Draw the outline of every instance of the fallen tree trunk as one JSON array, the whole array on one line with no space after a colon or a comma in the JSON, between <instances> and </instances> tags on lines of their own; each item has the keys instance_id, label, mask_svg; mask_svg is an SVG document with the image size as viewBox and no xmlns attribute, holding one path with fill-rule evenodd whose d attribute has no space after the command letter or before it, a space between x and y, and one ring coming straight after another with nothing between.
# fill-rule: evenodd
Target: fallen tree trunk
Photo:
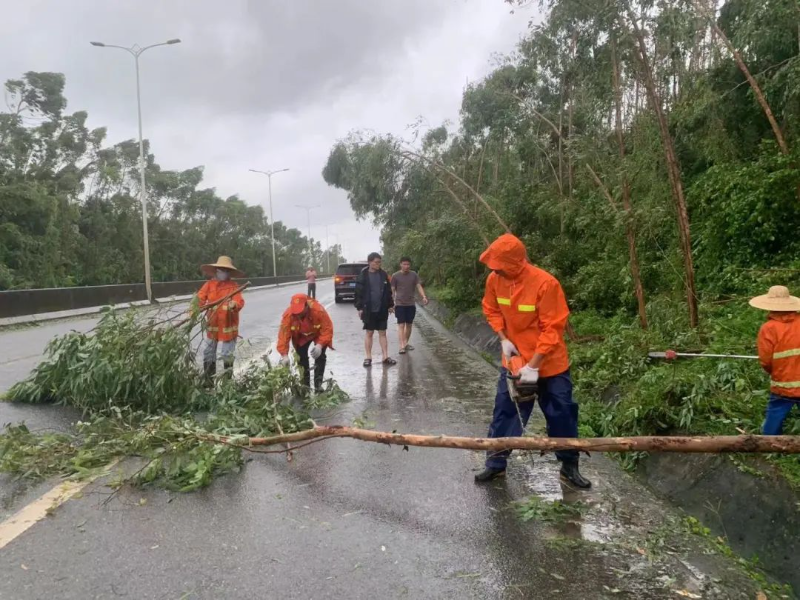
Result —
<instances>
[{"instance_id":1,"label":"fallen tree trunk","mask_svg":"<svg viewBox=\"0 0 800 600\"><path fill-rule=\"evenodd\" d=\"M591 438L530 438L526 437L482 438L402 434L368 430L346 426L318 426L308 430L278 436L245 438L248 446L266 446L337 437L347 437L363 441L396 445L488 451L499 451L513 449L549 452L559 450L578 450L590 452L634 452L733 453L800 453L800 436L772 436L750 435L724 436L658 436ZM212 436L206 440L227 443L238 443L238 439Z\"/></svg>"}]
</instances>

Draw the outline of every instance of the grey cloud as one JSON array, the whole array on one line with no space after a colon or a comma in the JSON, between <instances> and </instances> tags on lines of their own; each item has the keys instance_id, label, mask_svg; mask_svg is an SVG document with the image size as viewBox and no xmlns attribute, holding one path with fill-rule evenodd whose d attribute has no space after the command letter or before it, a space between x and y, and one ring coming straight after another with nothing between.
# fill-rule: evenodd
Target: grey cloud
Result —
<instances>
[{"instance_id":1,"label":"grey cloud","mask_svg":"<svg viewBox=\"0 0 800 600\"><path fill-rule=\"evenodd\" d=\"M27 71L34 62L40 69L66 71L71 92L71 109L79 108L83 94L99 94L112 100L131 89L133 70L132 59L117 50L90 47L89 40L128 46L137 43L145 45L176 37L184 39L179 46L152 49L142 56L142 79L149 109L162 114L174 114L187 104L210 112L266 113L282 110L294 110L308 102L335 95L340 88L380 75L386 61L403 46L404 40L437 26L453 6L452 0L281 0L220 2L216 0L127 1L83 0L76 2L53 2L11 3L4 9L23 13L15 24L29 25L27 39L34 44L12 43L14 20L0 26L5 42L0 42L3 51L16 54L12 61ZM110 119L123 118L124 112L107 107Z\"/></svg>"},{"instance_id":2,"label":"grey cloud","mask_svg":"<svg viewBox=\"0 0 800 600\"><path fill-rule=\"evenodd\" d=\"M294 208L294 204L321 204L313 216L312 235L324 241L326 223L346 246L348 257L361 257L379 247L378 233L369 223L355 222L344 192L327 187L319 174L334 141L356 127L406 135L406 126L422 114L432 127L447 119L457 119L463 85L488 71L491 53L509 51L527 24L527 15L512 15L501 0L249 0L0 0L0 77L4 80L30 70L65 72L69 110L87 109L91 126L108 125L110 144L136 135L133 59L120 51L91 47L90 39L119 44L148 44L180 36L183 44L150 50L142 58L142 89L145 133L160 165L167 170L206 165L205 186L215 187L222 196L237 194L251 204L267 205L266 179L247 172L247 168L270 169L290 167L291 171L273 180L276 219L306 232L305 213Z\"/></svg>"}]
</instances>

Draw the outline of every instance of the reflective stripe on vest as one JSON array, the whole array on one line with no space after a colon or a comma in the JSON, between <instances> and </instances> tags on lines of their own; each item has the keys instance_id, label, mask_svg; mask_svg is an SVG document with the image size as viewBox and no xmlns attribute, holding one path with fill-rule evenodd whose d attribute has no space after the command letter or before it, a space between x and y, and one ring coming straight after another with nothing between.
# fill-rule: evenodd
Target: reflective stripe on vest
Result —
<instances>
[{"instance_id":1,"label":"reflective stripe on vest","mask_svg":"<svg viewBox=\"0 0 800 600\"><path fill-rule=\"evenodd\" d=\"M771 386L785 388L789 388L793 389L800 388L800 381L788 382L781 382L773 380L770 383Z\"/></svg>"},{"instance_id":2,"label":"reflective stripe on vest","mask_svg":"<svg viewBox=\"0 0 800 600\"><path fill-rule=\"evenodd\" d=\"M537 306L533 305L522 305L522 304L518 306L518 311L521 312L535 312Z\"/></svg>"},{"instance_id":3,"label":"reflective stripe on vest","mask_svg":"<svg viewBox=\"0 0 800 600\"><path fill-rule=\"evenodd\" d=\"M234 326L232 327L227 327L222 329L223 333L231 333L238 332L238 326Z\"/></svg>"},{"instance_id":4,"label":"reflective stripe on vest","mask_svg":"<svg viewBox=\"0 0 800 600\"><path fill-rule=\"evenodd\" d=\"M217 327L207 327L207 331L210 332L215 332L219 331L219 328Z\"/></svg>"},{"instance_id":5,"label":"reflective stripe on vest","mask_svg":"<svg viewBox=\"0 0 800 600\"><path fill-rule=\"evenodd\" d=\"M774 359L772 360L786 358L794 356L800 356L800 349L790 349L783 351L774 353L772 357Z\"/></svg>"},{"instance_id":6,"label":"reflective stripe on vest","mask_svg":"<svg viewBox=\"0 0 800 600\"><path fill-rule=\"evenodd\" d=\"M511 299L509 298L505 298L497 297L496 299L498 304L501 305L506 306L510 306L511 304Z\"/></svg>"}]
</instances>

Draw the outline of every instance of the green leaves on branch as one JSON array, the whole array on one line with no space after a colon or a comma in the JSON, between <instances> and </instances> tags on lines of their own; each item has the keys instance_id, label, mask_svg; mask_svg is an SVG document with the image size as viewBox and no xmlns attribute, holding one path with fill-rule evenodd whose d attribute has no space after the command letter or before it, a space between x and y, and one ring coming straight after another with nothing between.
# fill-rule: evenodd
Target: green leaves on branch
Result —
<instances>
[{"instance_id":1,"label":"green leaves on branch","mask_svg":"<svg viewBox=\"0 0 800 600\"><path fill-rule=\"evenodd\" d=\"M196 366L190 333L196 319L178 328L160 326L154 318L147 318L138 311L117 312L113 310L105 314L93 332L87 333L74 332L55 338L47 347L46 358L27 379L13 386L6 395L9 400L32 403L52 401L76 407L85 412L98 412L114 407L122 407L151 414L160 411L184 411L202 408L208 405L210 399L200 386L200 375Z\"/></svg>"},{"instance_id":2,"label":"green leaves on branch","mask_svg":"<svg viewBox=\"0 0 800 600\"><path fill-rule=\"evenodd\" d=\"M235 378L219 380L217 390L204 390L194 354L197 319L177 328L156 320L151 314L132 310L124 313L109 312L91 334L74 332L56 339L48 346L46 358L25 381L16 384L7 395L14 402L54 402L79 408L85 414L72 433L33 433L24 424L8 426L0 436L0 471L31 480L56 475L81 479L101 474L115 460L135 457L135 469L128 460L119 467L125 470L118 483L157 484L178 491L191 491L208 485L215 477L236 469L242 464L242 450L235 440L299 431L314 426L308 412L346 402L347 396L330 380L324 392L309 398L296 375L284 368L272 368L267 360L254 362ZM214 441L221 437L232 438L228 444Z\"/></svg>"}]
</instances>

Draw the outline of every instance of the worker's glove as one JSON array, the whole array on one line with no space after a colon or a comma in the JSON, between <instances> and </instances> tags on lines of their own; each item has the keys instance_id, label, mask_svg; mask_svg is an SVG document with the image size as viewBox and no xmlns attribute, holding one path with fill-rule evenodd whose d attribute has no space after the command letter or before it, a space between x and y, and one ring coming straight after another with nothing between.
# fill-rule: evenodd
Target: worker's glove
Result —
<instances>
[{"instance_id":1,"label":"worker's glove","mask_svg":"<svg viewBox=\"0 0 800 600\"><path fill-rule=\"evenodd\" d=\"M518 373L519 378L519 382L523 384L533 384L538 382L539 376L539 369L530 367L529 365L525 365Z\"/></svg>"},{"instance_id":2,"label":"worker's glove","mask_svg":"<svg viewBox=\"0 0 800 600\"><path fill-rule=\"evenodd\" d=\"M288 355L289 354L281 356L279 363L281 367L288 367L290 364L290 359Z\"/></svg>"},{"instance_id":3,"label":"worker's glove","mask_svg":"<svg viewBox=\"0 0 800 600\"><path fill-rule=\"evenodd\" d=\"M321 356L323 348L323 346L315 344L314 344L310 350L309 355L315 360L316 360Z\"/></svg>"},{"instance_id":4,"label":"worker's glove","mask_svg":"<svg viewBox=\"0 0 800 600\"><path fill-rule=\"evenodd\" d=\"M237 303L233 301L230 301L228 305L229 310L235 311L239 308Z\"/></svg>"},{"instance_id":5,"label":"worker's glove","mask_svg":"<svg viewBox=\"0 0 800 600\"><path fill-rule=\"evenodd\" d=\"M508 358L514 355L519 355L519 353L513 342L507 339L501 341L502 354Z\"/></svg>"}]
</instances>

